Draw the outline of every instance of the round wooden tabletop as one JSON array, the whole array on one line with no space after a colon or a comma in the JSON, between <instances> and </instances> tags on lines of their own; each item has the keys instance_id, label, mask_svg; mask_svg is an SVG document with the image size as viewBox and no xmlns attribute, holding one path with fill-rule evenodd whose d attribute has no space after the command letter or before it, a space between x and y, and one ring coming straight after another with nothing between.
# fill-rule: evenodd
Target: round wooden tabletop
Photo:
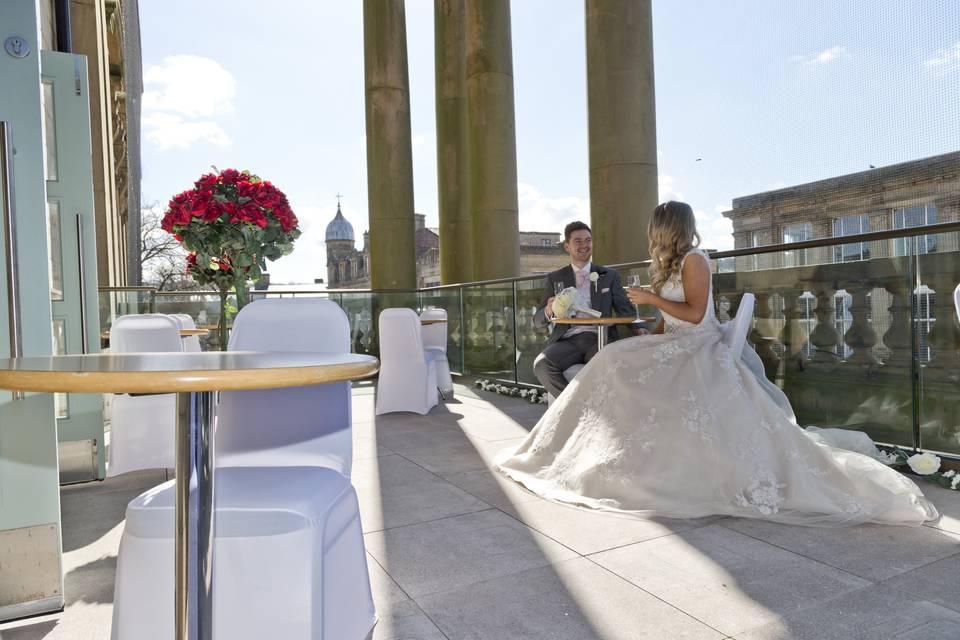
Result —
<instances>
[{"instance_id":1,"label":"round wooden tabletop","mask_svg":"<svg viewBox=\"0 0 960 640\"><path fill-rule=\"evenodd\" d=\"M163 393L222 390L242 390L291 387L352 380L371 376L379 370L379 362L375 357L356 354L327 354L287 352L238 352L231 352L110 354L78 355L0 359L0 389L41 392L107 393Z\"/></svg>"},{"instance_id":2,"label":"round wooden tabletop","mask_svg":"<svg viewBox=\"0 0 960 640\"><path fill-rule=\"evenodd\" d=\"M206 336L210 334L210 329L193 328L195 329L180 329L180 333L181 337L185 337L198 336L196 337Z\"/></svg>"},{"instance_id":3,"label":"round wooden tabletop","mask_svg":"<svg viewBox=\"0 0 960 640\"><path fill-rule=\"evenodd\" d=\"M209 329L199 328L193 329L179 329L179 336L184 337L198 336L197 337L209 335L210 331ZM103 330L100 335L102 340L108 340L110 336L110 330Z\"/></svg>"},{"instance_id":4,"label":"round wooden tabletop","mask_svg":"<svg viewBox=\"0 0 960 640\"><path fill-rule=\"evenodd\" d=\"M578 318L580 317L566 318L556 318L552 321L558 324L581 325L600 325L604 326L615 325L622 325L652 322L656 319L652 317L642 317L638 318L629 316L622 317Z\"/></svg>"},{"instance_id":5,"label":"round wooden tabletop","mask_svg":"<svg viewBox=\"0 0 960 640\"><path fill-rule=\"evenodd\" d=\"M447 320L443 319L421 319L421 324L424 325L430 325L440 323L447 323Z\"/></svg>"}]
</instances>

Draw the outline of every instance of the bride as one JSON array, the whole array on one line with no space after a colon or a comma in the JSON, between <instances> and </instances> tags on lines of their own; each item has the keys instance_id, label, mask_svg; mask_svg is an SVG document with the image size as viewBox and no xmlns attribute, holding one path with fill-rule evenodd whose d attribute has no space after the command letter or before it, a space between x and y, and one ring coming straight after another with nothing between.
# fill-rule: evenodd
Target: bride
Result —
<instances>
[{"instance_id":1,"label":"bride","mask_svg":"<svg viewBox=\"0 0 960 640\"><path fill-rule=\"evenodd\" d=\"M631 302L658 306L663 315L653 334L616 341L599 352L555 401L522 444L497 456L500 471L546 498L606 510L642 515L691 518L717 514L765 519L789 524L831 526L868 522L915 525L939 517L936 510L911 480L867 455L832 446L829 431L809 432L800 428L784 394L765 378L756 353L747 347L739 357L727 347L713 309L709 260L699 245L693 211L686 203L668 202L657 207L648 226L653 291L630 289Z\"/></svg>"}]
</instances>

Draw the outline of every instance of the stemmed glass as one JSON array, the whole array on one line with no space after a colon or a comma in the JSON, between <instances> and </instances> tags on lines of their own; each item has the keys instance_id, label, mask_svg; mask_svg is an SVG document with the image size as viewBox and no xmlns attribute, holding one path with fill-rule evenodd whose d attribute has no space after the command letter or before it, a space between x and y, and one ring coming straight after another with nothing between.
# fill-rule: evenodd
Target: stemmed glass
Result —
<instances>
[{"instance_id":1,"label":"stemmed glass","mask_svg":"<svg viewBox=\"0 0 960 640\"><path fill-rule=\"evenodd\" d=\"M641 284L640 276L636 274L628 275L628 286L632 288L640 288ZM639 305L635 304L636 316L639 320Z\"/></svg>"},{"instance_id":2,"label":"stemmed glass","mask_svg":"<svg viewBox=\"0 0 960 640\"><path fill-rule=\"evenodd\" d=\"M555 296L559 296L559 295L564 288L564 284L561 282L554 282L553 284L554 288L554 292Z\"/></svg>"}]
</instances>

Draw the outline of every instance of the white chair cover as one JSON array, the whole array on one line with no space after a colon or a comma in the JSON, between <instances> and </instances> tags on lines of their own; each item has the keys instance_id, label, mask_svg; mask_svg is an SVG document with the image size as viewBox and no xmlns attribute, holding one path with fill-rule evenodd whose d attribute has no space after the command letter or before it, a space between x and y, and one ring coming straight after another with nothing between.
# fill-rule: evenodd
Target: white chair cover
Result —
<instances>
[{"instance_id":1,"label":"white chair cover","mask_svg":"<svg viewBox=\"0 0 960 640\"><path fill-rule=\"evenodd\" d=\"M183 350L186 352L201 352L202 348L198 336L181 337L183 344ZM181 329L196 329L196 324L193 318L188 314L179 314L169 314L179 324Z\"/></svg>"},{"instance_id":2,"label":"white chair cover","mask_svg":"<svg viewBox=\"0 0 960 640\"><path fill-rule=\"evenodd\" d=\"M352 446L351 383L345 382L303 387L221 393L217 411L218 423L226 425L216 433L216 466L322 466L335 469L349 477L351 472ZM230 351L285 351L344 354L350 352L350 330L347 316L335 302L321 298L260 299L244 307L235 318L228 347Z\"/></svg>"},{"instance_id":3,"label":"white chair cover","mask_svg":"<svg viewBox=\"0 0 960 640\"><path fill-rule=\"evenodd\" d=\"M426 415L438 401L436 369L432 353L423 351L420 318L413 310L405 308L390 308L382 311L379 318L380 369L376 398L376 415L404 410Z\"/></svg>"},{"instance_id":4,"label":"white chair cover","mask_svg":"<svg viewBox=\"0 0 960 640\"><path fill-rule=\"evenodd\" d=\"M175 446L176 396L171 394L134 396L119 394L112 397L110 441L107 470L108 477L142 469L171 468L175 466ZM178 324L171 318L158 314L122 316L116 319L110 331L110 349L111 353L178 352L183 349Z\"/></svg>"},{"instance_id":5,"label":"white chair cover","mask_svg":"<svg viewBox=\"0 0 960 640\"><path fill-rule=\"evenodd\" d=\"M364 640L377 620L370 590L357 497L347 478L333 470L317 467L287 467L279 468L225 468L216 470L217 494L213 616L215 640L292 639ZM174 494L172 481L145 492L129 504L117 562L111 637L115 640L168 640L174 636Z\"/></svg>"},{"instance_id":6,"label":"white chair cover","mask_svg":"<svg viewBox=\"0 0 960 640\"><path fill-rule=\"evenodd\" d=\"M349 480L352 449L349 382L298 388L221 393L217 411L216 451L215 634L216 638L365 638L376 620L368 575L357 499ZM117 568L114 608L114 638L168 638L172 632L173 536L175 482L168 482L139 496L128 505ZM345 353L349 351L349 327L343 311L328 299L263 299L247 305L236 317L229 345L230 350L308 351Z\"/></svg>"},{"instance_id":7,"label":"white chair cover","mask_svg":"<svg viewBox=\"0 0 960 640\"><path fill-rule=\"evenodd\" d=\"M422 320L443 320L436 323L422 326L422 337L425 350L432 353L435 363L439 392L444 399L453 397L454 389L447 354L447 336L448 328L447 321L448 317L446 310L437 308L429 308L423 310L420 315Z\"/></svg>"}]
</instances>

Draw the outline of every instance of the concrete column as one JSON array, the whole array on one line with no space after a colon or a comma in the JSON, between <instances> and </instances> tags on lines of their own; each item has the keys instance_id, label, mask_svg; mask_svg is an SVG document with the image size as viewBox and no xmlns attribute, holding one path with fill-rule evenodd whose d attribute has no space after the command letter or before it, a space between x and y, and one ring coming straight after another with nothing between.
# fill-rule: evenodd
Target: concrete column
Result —
<instances>
[{"instance_id":1,"label":"concrete column","mask_svg":"<svg viewBox=\"0 0 960 640\"><path fill-rule=\"evenodd\" d=\"M519 239L516 146L511 39L510 6L508 0L466 0L466 41L467 105L469 161L469 203L472 220L474 279L484 279L519 275Z\"/></svg>"},{"instance_id":2,"label":"concrete column","mask_svg":"<svg viewBox=\"0 0 960 640\"><path fill-rule=\"evenodd\" d=\"M648 258L647 223L658 201L653 45L651 0L586 0L586 34L591 218L595 256L597 263L618 263Z\"/></svg>"},{"instance_id":3,"label":"concrete column","mask_svg":"<svg viewBox=\"0 0 960 640\"><path fill-rule=\"evenodd\" d=\"M473 280L472 226L468 196L467 98L466 79L465 0L435 0L435 63L438 182L440 233L440 271L442 284L466 282Z\"/></svg>"},{"instance_id":4,"label":"concrete column","mask_svg":"<svg viewBox=\"0 0 960 640\"><path fill-rule=\"evenodd\" d=\"M410 110L404 0L363 0L368 198L371 251L371 287L377 289L406 289L416 287L414 228L414 207Z\"/></svg>"}]
</instances>

